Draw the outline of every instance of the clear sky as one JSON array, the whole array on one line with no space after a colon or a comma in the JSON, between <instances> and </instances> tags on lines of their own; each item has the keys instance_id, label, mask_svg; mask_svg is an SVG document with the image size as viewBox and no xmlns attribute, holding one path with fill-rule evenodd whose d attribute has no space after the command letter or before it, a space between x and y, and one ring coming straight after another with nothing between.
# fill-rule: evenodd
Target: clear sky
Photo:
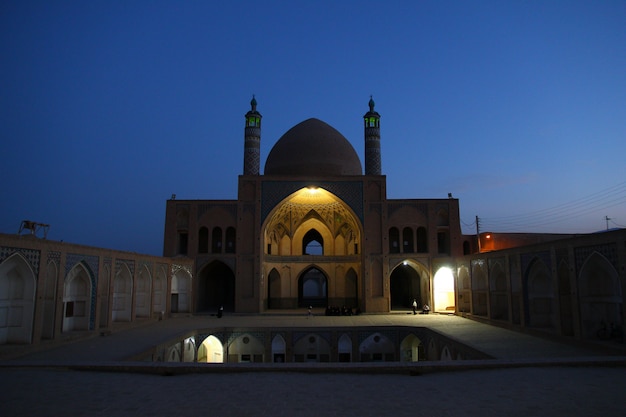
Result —
<instances>
[{"instance_id":1,"label":"clear sky","mask_svg":"<svg viewBox=\"0 0 626 417\"><path fill-rule=\"evenodd\" d=\"M178 199L237 199L237 178L243 171L244 116L254 93L262 116L262 167L273 144L292 126L312 116L324 120L348 138L363 161L363 117L371 94L381 117L382 171L387 177L388 198L446 198L449 192L459 199L464 233L475 233L475 215L480 217L481 230L500 231L591 232L613 227L626 225L626 1L501 1L336 1L54 1L4 0L0 5L0 161L1 177L0 233L16 233L23 219L50 224L49 239L161 255L166 201L174 192Z\"/></svg>"}]
</instances>

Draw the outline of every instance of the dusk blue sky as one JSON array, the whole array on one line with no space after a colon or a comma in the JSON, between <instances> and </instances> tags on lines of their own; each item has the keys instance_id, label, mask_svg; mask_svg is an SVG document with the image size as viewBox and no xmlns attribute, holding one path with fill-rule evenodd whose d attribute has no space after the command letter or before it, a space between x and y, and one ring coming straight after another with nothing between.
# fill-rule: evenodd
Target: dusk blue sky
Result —
<instances>
[{"instance_id":1,"label":"dusk blue sky","mask_svg":"<svg viewBox=\"0 0 626 417\"><path fill-rule=\"evenodd\" d=\"M607 228L626 225L626 1L307 1L4 1L0 5L0 81L1 189L0 233L16 233L23 219L50 224L49 239L161 255L166 201L174 192L178 199L237 199L237 178L243 171L244 116L254 93L262 116L261 168L273 144L292 126L313 116L327 122L348 138L363 161L363 118L371 94L381 115L382 172L387 176L387 198L459 198L464 233L475 233L475 215L481 218L481 231L589 233Z\"/></svg>"}]
</instances>

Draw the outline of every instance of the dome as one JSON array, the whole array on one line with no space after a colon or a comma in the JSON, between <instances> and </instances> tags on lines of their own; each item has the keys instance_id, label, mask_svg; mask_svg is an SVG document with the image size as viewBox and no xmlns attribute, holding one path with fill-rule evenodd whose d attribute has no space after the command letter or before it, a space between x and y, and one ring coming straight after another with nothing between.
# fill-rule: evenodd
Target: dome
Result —
<instances>
[{"instance_id":1,"label":"dome","mask_svg":"<svg viewBox=\"0 0 626 417\"><path fill-rule=\"evenodd\" d=\"M312 118L300 123L288 130L274 145L267 158L264 171L264 175L317 176L329 176L362 175L362 169L360 159L352 146L344 136L330 125L318 119Z\"/></svg>"}]
</instances>

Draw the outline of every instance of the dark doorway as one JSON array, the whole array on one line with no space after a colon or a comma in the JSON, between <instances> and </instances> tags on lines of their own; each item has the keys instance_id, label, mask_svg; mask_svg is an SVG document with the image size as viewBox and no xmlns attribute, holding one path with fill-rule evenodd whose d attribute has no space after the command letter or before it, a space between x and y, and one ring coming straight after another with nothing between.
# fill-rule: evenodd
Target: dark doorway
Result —
<instances>
[{"instance_id":1,"label":"dark doorway","mask_svg":"<svg viewBox=\"0 0 626 417\"><path fill-rule=\"evenodd\" d=\"M327 280L323 272L316 268L312 267L302 274L298 282L299 290L299 307L306 307L311 306L316 307L323 307L327 306Z\"/></svg>"},{"instance_id":2,"label":"dark doorway","mask_svg":"<svg viewBox=\"0 0 626 417\"><path fill-rule=\"evenodd\" d=\"M197 312L216 311L222 305L226 311L234 311L235 305L235 278L233 273L227 265L219 261L214 261L201 270L198 276L198 297Z\"/></svg>"},{"instance_id":3,"label":"dark doorway","mask_svg":"<svg viewBox=\"0 0 626 417\"><path fill-rule=\"evenodd\" d=\"M391 294L391 309L410 309L413 301L415 298L417 300L418 304L423 303L420 286L420 277L415 269L408 265L402 264L393 271L390 278Z\"/></svg>"}]
</instances>

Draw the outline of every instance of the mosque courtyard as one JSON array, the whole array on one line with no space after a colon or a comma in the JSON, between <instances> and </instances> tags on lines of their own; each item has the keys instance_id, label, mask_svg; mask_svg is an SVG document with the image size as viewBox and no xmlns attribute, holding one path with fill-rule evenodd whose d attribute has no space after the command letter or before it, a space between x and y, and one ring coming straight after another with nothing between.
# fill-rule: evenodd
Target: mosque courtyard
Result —
<instances>
[{"instance_id":1,"label":"mosque courtyard","mask_svg":"<svg viewBox=\"0 0 626 417\"><path fill-rule=\"evenodd\" d=\"M161 321L148 321L129 329L89 338L76 337L63 343L37 346L2 346L0 353L0 397L4 416L55 416L59 415L92 416L203 415L230 416L266 415L271 416L362 416L377 415L410 416L519 416L626 415L623 403L626 381L623 376L626 357L621 346L571 344L503 329L453 315L372 314L330 317L318 313L309 319L304 311L279 314L206 316L179 317ZM461 361L429 361L409 363L257 364L204 364L154 363L131 360L158 343L194 329L243 326L264 328L275 327L312 328L322 326L424 326L488 354L495 359Z\"/></svg>"}]
</instances>

